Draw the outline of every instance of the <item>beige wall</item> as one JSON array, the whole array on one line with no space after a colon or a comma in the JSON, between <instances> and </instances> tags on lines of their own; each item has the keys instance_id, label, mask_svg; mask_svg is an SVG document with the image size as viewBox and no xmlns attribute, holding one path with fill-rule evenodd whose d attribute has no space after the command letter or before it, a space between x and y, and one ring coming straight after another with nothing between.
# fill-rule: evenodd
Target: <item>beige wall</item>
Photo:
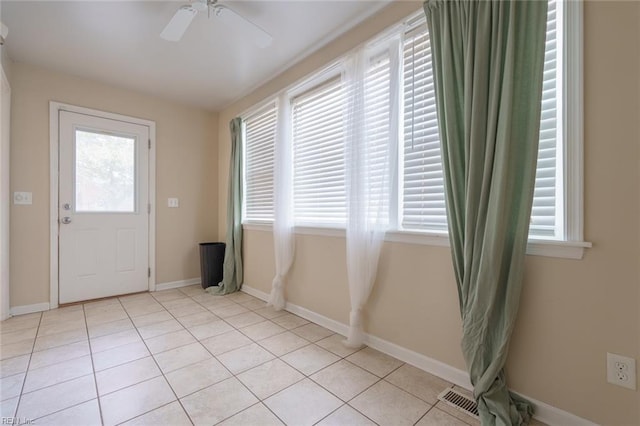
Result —
<instances>
[{"instance_id":1,"label":"beige wall","mask_svg":"<svg viewBox=\"0 0 640 426\"><path fill-rule=\"evenodd\" d=\"M33 206L11 205L11 306L49 302L49 101L56 101L156 121L156 147L156 282L161 283L199 277L198 242L217 239L217 114L203 110L20 63L13 63L12 104L11 191L29 191L33 193ZM179 197L180 208L167 208L167 197Z\"/></svg>"},{"instance_id":2,"label":"beige wall","mask_svg":"<svg viewBox=\"0 0 640 426\"><path fill-rule=\"evenodd\" d=\"M585 2L584 40L585 48L584 132L585 139L585 237L594 244L581 261L528 256L520 314L513 337L507 371L510 386L516 391L598 423L609 425L640 425L640 393L606 383L606 351L640 358L640 193L638 189L640 181L640 60L638 47L640 20L640 2ZM459 347L460 324L454 278L448 248L386 242L381 258L377 283L367 308L366 329L374 335L461 369L465 366ZM296 257L287 291L289 301L346 324L349 310L344 238L298 235ZM224 212L230 140L227 124L232 117L304 76L420 7L418 3L398 2L220 113L219 140L219 209ZM263 231L247 231L245 235L245 283L268 293L274 272L271 234ZM225 216L219 215L219 233L224 234Z\"/></svg>"}]
</instances>

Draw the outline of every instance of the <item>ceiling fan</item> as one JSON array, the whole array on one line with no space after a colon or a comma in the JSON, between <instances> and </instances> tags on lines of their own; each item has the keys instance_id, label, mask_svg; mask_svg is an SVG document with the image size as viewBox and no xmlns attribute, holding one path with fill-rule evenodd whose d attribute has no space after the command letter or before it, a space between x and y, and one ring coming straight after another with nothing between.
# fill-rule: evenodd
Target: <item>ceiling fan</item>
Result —
<instances>
[{"instance_id":1,"label":"ceiling fan","mask_svg":"<svg viewBox=\"0 0 640 426\"><path fill-rule=\"evenodd\" d=\"M270 45L272 41L272 36L254 23L245 18L228 7L219 3L218 0L194 0L189 4L180 7L161 33L160 37L169 41L179 41L191 23L194 17L200 12L208 11L208 17L213 17L223 22L229 26L237 28L241 33L245 34L259 47L264 48Z\"/></svg>"}]
</instances>

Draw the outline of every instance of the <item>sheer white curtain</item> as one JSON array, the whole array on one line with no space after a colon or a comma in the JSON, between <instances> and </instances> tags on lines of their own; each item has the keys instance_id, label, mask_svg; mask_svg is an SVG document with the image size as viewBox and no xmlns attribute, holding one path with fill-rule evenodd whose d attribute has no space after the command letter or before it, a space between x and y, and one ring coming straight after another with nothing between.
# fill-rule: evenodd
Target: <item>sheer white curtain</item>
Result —
<instances>
[{"instance_id":1,"label":"sheer white curtain","mask_svg":"<svg viewBox=\"0 0 640 426\"><path fill-rule=\"evenodd\" d=\"M292 192L291 113L290 102L286 94L282 94L278 99L277 123L275 148L274 189L274 217L273 230L276 274L272 283L272 289L268 304L278 311L285 307L284 287L286 280L286 276L293 262L295 250Z\"/></svg>"},{"instance_id":2,"label":"sheer white curtain","mask_svg":"<svg viewBox=\"0 0 640 426\"><path fill-rule=\"evenodd\" d=\"M351 305L349 334L345 344L350 347L360 347L364 342L364 332L362 313L376 279L378 262L385 232L389 228L390 187L395 170L398 136L398 112L394 101L399 95L399 77L397 73L399 57L399 40L390 40L384 48L373 51L361 49L347 60L345 71L346 104L345 119L345 143L348 164L346 173L348 204L348 214L346 234L348 279Z\"/></svg>"}]
</instances>

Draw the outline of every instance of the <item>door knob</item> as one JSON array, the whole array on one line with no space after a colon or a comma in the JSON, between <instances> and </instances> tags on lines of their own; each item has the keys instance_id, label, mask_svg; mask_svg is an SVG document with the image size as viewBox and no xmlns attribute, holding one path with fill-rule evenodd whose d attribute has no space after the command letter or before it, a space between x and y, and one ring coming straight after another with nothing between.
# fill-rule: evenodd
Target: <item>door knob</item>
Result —
<instances>
[{"instance_id":1,"label":"door knob","mask_svg":"<svg viewBox=\"0 0 640 426\"><path fill-rule=\"evenodd\" d=\"M71 205L69 203L65 203L63 206L64 210L69 210L71 209Z\"/></svg>"},{"instance_id":2,"label":"door knob","mask_svg":"<svg viewBox=\"0 0 640 426\"><path fill-rule=\"evenodd\" d=\"M70 224L71 222L71 218L69 217L63 217L61 221L64 224Z\"/></svg>"}]
</instances>

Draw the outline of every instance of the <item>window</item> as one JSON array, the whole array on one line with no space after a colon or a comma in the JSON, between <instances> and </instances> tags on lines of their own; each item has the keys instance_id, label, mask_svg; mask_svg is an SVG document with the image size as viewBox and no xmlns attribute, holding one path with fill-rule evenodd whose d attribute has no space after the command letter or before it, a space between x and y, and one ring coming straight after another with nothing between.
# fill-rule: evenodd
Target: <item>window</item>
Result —
<instances>
[{"instance_id":1,"label":"window","mask_svg":"<svg viewBox=\"0 0 640 426\"><path fill-rule=\"evenodd\" d=\"M136 153L136 138L127 136L99 133L94 131L77 129L75 133L75 168L75 211L84 213L111 212L136 212L136 207Z\"/></svg>"},{"instance_id":2,"label":"window","mask_svg":"<svg viewBox=\"0 0 640 426\"><path fill-rule=\"evenodd\" d=\"M274 212L274 201L273 197L274 185L274 162L276 119L276 110L275 103L271 103L245 119L245 134L246 144L245 148L244 193L244 221L269 222L273 220Z\"/></svg>"},{"instance_id":3,"label":"window","mask_svg":"<svg viewBox=\"0 0 640 426\"><path fill-rule=\"evenodd\" d=\"M563 139L561 110L559 101L562 93L560 84L562 80L561 68L558 61L562 54L561 43L557 43L559 30L557 23L557 1L549 1L547 25L547 32L544 67L540 135L536 179L530 227L530 236L553 238L560 238L564 235L563 224L563 212L562 193L559 184L563 182L562 171L562 143Z\"/></svg>"},{"instance_id":4,"label":"window","mask_svg":"<svg viewBox=\"0 0 640 426\"><path fill-rule=\"evenodd\" d=\"M314 225L344 224L346 220L345 154L343 131L343 118L344 92L340 77L335 77L308 91L292 98L292 112L293 128L292 132L293 148L293 183L294 215L296 223Z\"/></svg>"},{"instance_id":5,"label":"window","mask_svg":"<svg viewBox=\"0 0 640 426\"><path fill-rule=\"evenodd\" d=\"M403 229L441 231L447 231L447 224L442 163L436 111L434 82L431 65L431 51L425 21L421 18L411 25L405 35L403 50L404 71L403 75L404 109L403 132L404 136L403 151L403 171L402 216L401 225Z\"/></svg>"},{"instance_id":6,"label":"window","mask_svg":"<svg viewBox=\"0 0 640 426\"><path fill-rule=\"evenodd\" d=\"M443 172L437 121L434 86L431 64L431 53L428 34L423 19L418 19L405 33L404 56L404 156L402 230L447 231ZM561 111L558 107L560 72L558 65L559 47L557 40L556 0L551 0L549 4L544 70L539 152L530 229L530 237L562 238L562 206L559 195L558 183L562 182L562 165L558 163L562 151Z\"/></svg>"},{"instance_id":7,"label":"window","mask_svg":"<svg viewBox=\"0 0 640 426\"><path fill-rule=\"evenodd\" d=\"M365 162L367 179L372 187L381 190L371 194L372 198L370 201L371 217L379 218L380 223L387 223L392 220L389 201L390 196L388 192L389 184L386 180L387 171L393 172L387 153L393 143L391 139L393 128L392 107L392 70L389 50L370 55L367 65L364 84L364 114L366 137L370 148Z\"/></svg>"},{"instance_id":8,"label":"window","mask_svg":"<svg viewBox=\"0 0 640 426\"><path fill-rule=\"evenodd\" d=\"M345 144L345 119L353 97L344 76L337 75L329 78L322 76L322 82L292 99L293 187L294 212L295 222L301 225L322 226L342 226L346 223L347 207L346 175L349 171L347 162L348 154ZM390 139L391 101L391 63L388 50L376 46L366 52L363 106L366 135L369 145L365 162L368 182L381 182L385 175L384 171L390 167L385 154ZM389 220L389 193L375 194L371 206L385 220ZM376 185L381 188L386 185Z\"/></svg>"},{"instance_id":9,"label":"window","mask_svg":"<svg viewBox=\"0 0 640 426\"><path fill-rule=\"evenodd\" d=\"M446 236L447 226L443 171L436 109L429 37L424 16L421 12L403 24L387 31L378 39L365 45L368 60L364 88L367 137L372 145L394 144L393 184L390 204L383 207L396 234ZM581 113L581 7L579 2L549 0L544 70L539 152L530 229L530 239L568 241L567 247L586 247L589 243L582 243L582 212L581 189L582 182ZM349 56L338 60L324 71L300 84L290 96L292 111L293 183L294 215L297 225L340 228L345 224L348 207L345 175L350 170L345 158L349 148L345 146L344 114L352 98L345 87L344 77L340 75L348 66ZM367 167L368 179L376 179L376 172L385 166L373 154L372 165ZM392 54L382 41L391 39L400 40L400 51ZM272 210L272 173L266 197L262 202ZM273 150L268 159L257 156L256 160L264 161L265 168L273 167ZM391 115L398 119L394 124Z\"/></svg>"}]
</instances>

